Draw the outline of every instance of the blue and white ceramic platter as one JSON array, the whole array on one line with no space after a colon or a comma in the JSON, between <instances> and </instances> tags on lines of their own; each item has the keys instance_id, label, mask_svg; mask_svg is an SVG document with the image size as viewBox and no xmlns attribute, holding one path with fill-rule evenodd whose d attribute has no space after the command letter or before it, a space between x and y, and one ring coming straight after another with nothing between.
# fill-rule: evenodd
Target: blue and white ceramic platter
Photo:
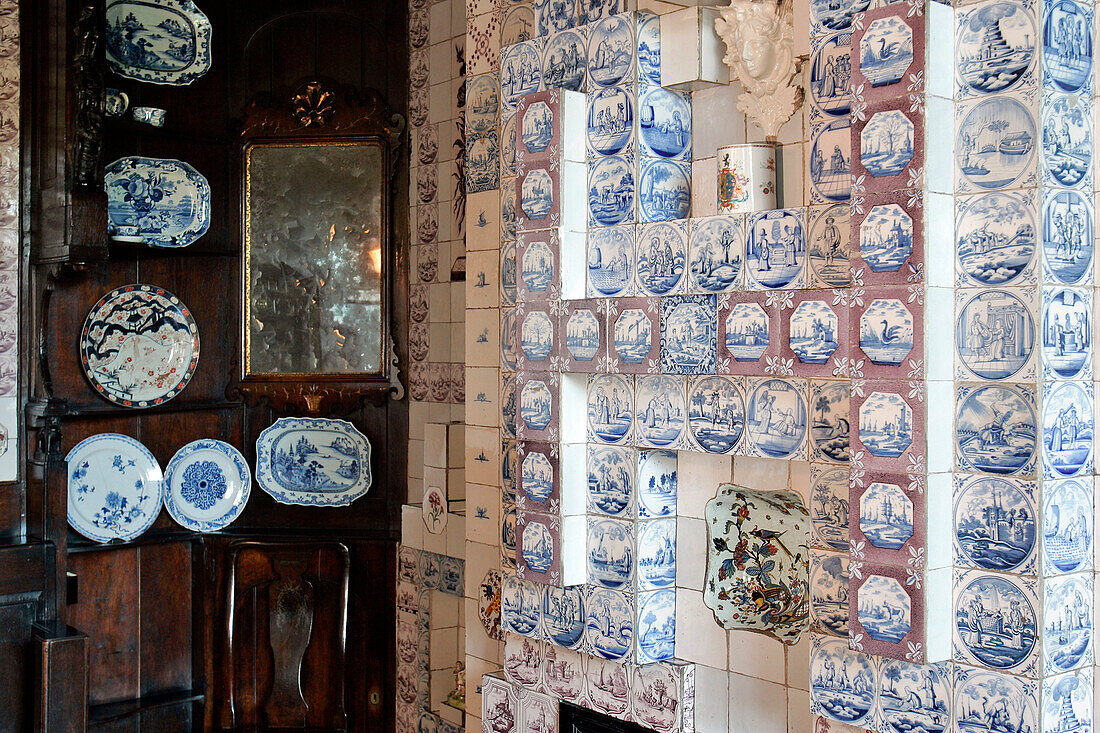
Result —
<instances>
[{"instance_id":1,"label":"blue and white ceramic platter","mask_svg":"<svg viewBox=\"0 0 1100 733\"><path fill-rule=\"evenodd\" d=\"M76 445L66 456L68 468L68 498L67 519L71 527L86 538L105 543L114 540L129 541L139 536L151 526L157 517L163 498L164 484L162 471L156 459L144 445L127 435L104 433L87 438Z\"/></svg>"},{"instance_id":2,"label":"blue and white ceramic platter","mask_svg":"<svg viewBox=\"0 0 1100 733\"><path fill-rule=\"evenodd\" d=\"M202 439L191 442L179 449L169 462L165 470L164 505L174 520L185 528L200 532L217 531L231 524L242 512L249 498L251 487L251 472L247 463L239 451L227 443L213 439Z\"/></svg>"},{"instance_id":3,"label":"blue and white ceramic platter","mask_svg":"<svg viewBox=\"0 0 1100 733\"><path fill-rule=\"evenodd\" d=\"M260 487L280 503L313 506L346 506L367 492L373 482L370 467L371 449L367 438L348 422L334 419L289 417L279 419L261 433L257 441L257 458L256 479Z\"/></svg>"},{"instance_id":4,"label":"blue and white ceramic platter","mask_svg":"<svg viewBox=\"0 0 1100 733\"><path fill-rule=\"evenodd\" d=\"M151 245L172 248L186 247L205 234L210 226L211 191L208 181L189 164L176 160L125 156L107 166L104 181L108 199L108 233L119 240L130 241L131 236ZM136 229L136 234L122 234L121 228Z\"/></svg>"},{"instance_id":5,"label":"blue and white ceramic platter","mask_svg":"<svg viewBox=\"0 0 1100 733\"><path fill-rule=\"evenodd\" d=\"M109 0L106 9L106 57L109 68L121 76L143 82L172 85L188 85L206 73L211 66L211 22L190 0Z\"/></svg>"}]
</instances>

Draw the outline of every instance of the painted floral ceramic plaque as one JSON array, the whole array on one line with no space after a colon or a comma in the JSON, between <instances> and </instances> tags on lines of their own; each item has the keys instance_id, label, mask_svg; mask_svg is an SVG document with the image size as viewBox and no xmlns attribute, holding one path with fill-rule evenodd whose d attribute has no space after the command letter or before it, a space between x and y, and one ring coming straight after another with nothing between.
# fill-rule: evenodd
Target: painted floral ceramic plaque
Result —
<instances>
[{"instance_id":1,"label":"painted floral ceramic plaque","mask_svg":"<svg viewBox=\"0 0 1100 733\"><path fill-rule=\"evenodd\" d=\"M155 458L144 445L132 438L121 434L106 433L88 437L76 445L66 457L69 472L67 520L70 525L83 536L104 543L114 540L129 541L139 536L152 525L159 513L163 497L164 484L161 469Z\"/></svg>"},{"instance_id":2,"label":"painted floral ceramic plaque","mask_svg":"<svg viewBox=\"0 0 1100 733\"><path fill-rule=\"evenodd\" d=\"M371 452L368 439L350 423L341 420L318 418L281 418L261 433L257 441L256 479L261 488L281 503L311 506L346 506L367 492L372 482L370 463Z\"/></svg>"},{"instance_id":3,"label":"painted floral ceramic plaque","mask_svg":"<svg viewBox=\"0 0 1100 733\"><path fill-rule=\"evenodd\" d=\"M207 72L211 63L211 22L190 0L110 0L106 8L106 58L111 70L123 77L151 83L186 86Z\"/></svg>"},{"instance_id":4,"label":"painted floral ceramic plaque","mask_svg":"<svg viewBox=\"0 0 1100 733\"><path fill-rule=\"evenodd\" d=\"M162 288L141 284L132 284L118 288L103 296L93 307L86 318L79 341L81 360L86 375L99 394L112 402L127 407L141 408L159 405L173 398L183 390L193 375L199 358L199 337L197 325L190 311L178 298Z\"/></svg>"},{"instance_id":5,"label":"painted floral ceramic plaque","mask_svg":"<svg viewBox=\"0 0 1100 733\"><path fill-rule=\"evenodd\" d=\"M755 631L768 634L788 644L795 644L809 624L808 593L809 582L808 551L810 523L808 513L800 496L793 491L759 491L722 483L715 498L708 502L706 509L708 532L708 562L703 601L713 612L718 623L725 628Z\"/></svg>"}]
</instances>

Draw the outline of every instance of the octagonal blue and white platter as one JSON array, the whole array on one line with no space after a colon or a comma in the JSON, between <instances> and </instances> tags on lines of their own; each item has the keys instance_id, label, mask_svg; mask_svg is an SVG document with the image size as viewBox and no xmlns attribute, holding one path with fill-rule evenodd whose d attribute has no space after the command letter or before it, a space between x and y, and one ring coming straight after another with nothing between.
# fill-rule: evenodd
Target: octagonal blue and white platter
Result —
<instances>
[{"instance_id":1,"label":"octagonal blue and white platter","mask_svg":"<svg viewBox=\"0 0 1100 733\"><path fill-rule=\"evenodd\" d=\"M144 445L129 436L104 432L82 440L67 454L68 478L67 520L71 527L85 537L101 543L132 540L144 533L155 521L163 501L164 485L162 470L156 459Z\"/></svg>"},{"instance_id":2,"label":"octagonal blue and white platter","mask_svg":"<svg viewBox=\"0 0 1100 733\"><path fill-rule=\"evenodd\" d=\"M349 422L334 419L288 417L279 419L261 433L257 441L256 479L259 486L279 503L310 506L346 506L367 492L372 482L370 463L371 451L368 439Z\"/></svg>"},{"instance_id":3,"label":"octagonal blue and white platter","mask_svg":"<svg viewBox=\"0 0 1100 733\"><path fill-rule=\"evenodd\" d=\"M178 450L165 469L164 505L174 520L187 529L199 532L211 532L223 529L238 517L247 503L251 489L251 471L242 454L230 444L214 439L200 439L187 444Z\"/></svg>"},{"instance_id":4,"label":"octagonal blue and white platter","mask_svg":"<svg viewBox=\"0 0 1100 733\"><path fill-rule=\"evenodd\" d=\"M191 0L109 0L106 9L106 56L109 69L123 77L153 84L188 85L206 73L211 66L211 22Z\"/></svg>"}]
</instances>

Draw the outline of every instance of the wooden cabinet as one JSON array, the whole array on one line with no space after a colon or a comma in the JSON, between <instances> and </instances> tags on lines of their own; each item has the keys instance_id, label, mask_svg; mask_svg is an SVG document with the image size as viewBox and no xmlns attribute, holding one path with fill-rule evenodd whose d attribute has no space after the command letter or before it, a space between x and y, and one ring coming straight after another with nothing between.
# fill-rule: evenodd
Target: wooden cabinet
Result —
<instances>
[{"instance_id":1,"label":"wooden cabinet","mask_svg":"<svg viewBox=\"0 0 1100 733\"><path fill-rule=\"evenodd\" d=\"M374 88L391 109L404 114L407 67L406 3L347 0L197 0L213 26L213 65L208 73L188 86L165 86L128 81L107 70L103 43L105 0L38 0L23 4L23 152L26 267L21 279L24 332L25 471L19 484L0 488L0 721L0 731L45 730L156 731L293 728L376 731L393 728L394 588L400 505L406 492L407 403L380 391L338 400L298 400L315 386L288 383L282 400L241 390L241 132L246 108L259 95L278 96L307 76L361 89ZM144 443L163 467L182 445L204 436L228 441L254 465L257 435L280 416L310 414L348 419L371 441L373 485L369 493L346 508L281 506L254 485L248 507L229 529L206 536L182 529L163 510L150 530L132 542L102 545L85 540L66 526L66 452L95 433L120 432ZM76 347L86 313L99 298L116 287L137 281L163 286L191 308L203 343L195 375L180 396L158 407L138 411L101 400L85 378ZM202 238L182 250L122 244L109 240L101 171L108 162L129 155L185 160L206 176L213 192L211 226ZM402 137L392 194L390 330L403 368L407 271L407 141ZM125 92L133 104L167 109L163 128L102 115L102 94L108 86Z\"/></svg>"}]
</instances>

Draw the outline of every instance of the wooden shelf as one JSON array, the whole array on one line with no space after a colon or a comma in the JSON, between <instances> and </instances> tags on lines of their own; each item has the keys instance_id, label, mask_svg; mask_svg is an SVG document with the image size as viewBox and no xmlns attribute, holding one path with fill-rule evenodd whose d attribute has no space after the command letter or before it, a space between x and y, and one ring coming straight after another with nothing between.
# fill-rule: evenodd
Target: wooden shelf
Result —
<instances>
[{"instance_id":1,"label":"wooden shelf","mask_svg":"<svg viewBox=\"0 0 1100 733\"><path fill-rule=\"evenodd\" d=\"M150 530L129 541L112 541L105 544L88 539L70 529L67 547L69 554L79 554L119 550L145 546L149 546L175 543L201 541L205 535L180 528L175 530Z\"/></svg>"},{"instance_id":2,"label":"wooden shelf","mask_svg":"<svg viewBox=\"0 0 1100 733\"><path fill-rule=\"evenodd\" d=\"M91 726L122 720L154 710L185 705L200 704L205 701L205 694L191 690L178 690L148 695L133 699L90 705L88 711L88 721Z\"/></svg>"},{"instance_id":3,"label":"wooden shelf","mask_svg":"<svg viewBox=\"0 0 1100 733\"><path fill-rule=\"evenodd\" d=\"M49 404L40 401L29 403L26 409L27 420L33 424L44 418L54 417L104 418L137 417L147 415L213 411L235 409L243 409L246 405L240 401L188 401L173 400L159 406L144 408L127 408L107 403L91 406L76 406L64 400L54 400Z\"/></svg>"}]
</instances>

